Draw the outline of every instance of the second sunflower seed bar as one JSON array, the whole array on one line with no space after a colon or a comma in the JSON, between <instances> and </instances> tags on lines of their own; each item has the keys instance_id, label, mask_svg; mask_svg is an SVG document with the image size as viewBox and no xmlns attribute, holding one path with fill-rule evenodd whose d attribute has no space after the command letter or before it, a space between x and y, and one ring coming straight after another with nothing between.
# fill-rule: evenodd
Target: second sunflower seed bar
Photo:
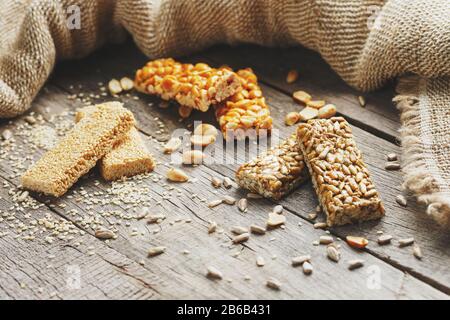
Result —
<instances>
[{"instance_id":1,"label":"second sunflower seed bar","mask_svg":"<svg viewBox=\"0 0 450 320\"><path fill-rule=\"evenodd\" d=\"M265 197L277 200L283 197L293 190L300 184L308 178L308 175L301 151L296 140L296 135L293 134L278 146L273 148L259 156L253 160L242 165L238 170L236 174L236 181L240 186Z\"/></svg>"},{"instance_id":2,"label":"second sunflower seed bar","mask_svg":"<svg viewBox=\"0 0 450 320\"><path fill-rule=\"evenodd\" d=\"M306 164L310 172L315 189L322 207L327 216L327 222L328 226L341 225L354 222L381 218L384 214L385 210L379 195L375 188L367 168L353 138L352 131L347 121L341 117L335 117L328 119L314 119L300 125L297 130L298 143L304 155Z\"/></svg>"}]
</instances>

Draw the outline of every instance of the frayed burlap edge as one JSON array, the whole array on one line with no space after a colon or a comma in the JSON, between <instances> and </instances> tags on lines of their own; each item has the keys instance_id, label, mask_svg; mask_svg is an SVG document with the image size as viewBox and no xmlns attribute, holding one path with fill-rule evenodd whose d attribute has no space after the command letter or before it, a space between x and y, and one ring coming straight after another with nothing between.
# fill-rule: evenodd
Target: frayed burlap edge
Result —
<instances>
[{"instance_id":1,"label":"frayed burlap edge","mask_svg":"<svg viewBox=\"0 0 450 320\"><path fill-rule=\"evenodd\" d=\"M443 227L450 228L450 200L448 194L441 191L435 177L428 170L425 157L426 151L420 138L421 130L421 119L420 104L427 93L426 90L427 79L412 75L400 77L396 90L398 94L393 100L401 112L401 117L402 129L400 130L402 142L402 170L404 174L404 187L412 191L419 201L427 205L426 213L432 217Z\"/></svg>"}]
</instances>

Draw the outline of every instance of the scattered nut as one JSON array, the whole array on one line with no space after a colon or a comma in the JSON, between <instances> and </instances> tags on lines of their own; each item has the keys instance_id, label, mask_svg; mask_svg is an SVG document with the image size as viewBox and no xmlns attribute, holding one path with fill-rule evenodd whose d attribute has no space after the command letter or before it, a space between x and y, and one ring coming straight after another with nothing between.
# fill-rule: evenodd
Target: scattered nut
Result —
<instances>
[{"instance_id":1,"label":"scattered nut","mask_svg":"<svg viewBox=\"0 0 450 320\"><path fill-rule=\"evenodd\" d=\"M269 288L277 291L280 290L281 286L281 284L278 280L274 278L271 278L267 280L266 285Z\"/></svg>"},{"instance_id":2,"label":"scattered nut","mask_svg":"<svg viewBox=\"0 0 450 320\"><path fill-rule=\"evenodd\" d=\"M211 208L213 208L221 204L222 204L223 200L221 199L215 199L217 200L213 200L208 203L208 207Z\"/></svg>"},{"instance_id":3,"label":"scattered nut","mask_svg":"<svg viewBox=\"0 0 450 320\"><path fill-rule=\"evenodd\" d=\"M100 228L95 231L95 237L102 240L111 239L115 237L114 231L113 233L111 230L104 228Z\"/></svg>"},{"instance_id":4,"label":"scattered nut","mask_svg":"<svg viewBox=\"0 0 450 320\"><path fill-rule=\"evenodd\" d=\"M228 177L225 177L223 183L223 184L226 189L230 189L233 185L233 184L232 180Z\"/></svg>"},{"instance_id":5,"label":"scattered nut","mask_svg":"<svg viewBox=\"0 0 450 320\"><path fill-rule=\"evenodd\" d=\"M417 259L421 260L423 257L422 251L420 247L416 244L414 244L413 247L413 254Z\"/></svg>"},{"instance_id":6,"label":"scattered nut","mask_svg":"<svg viewBox=\"0 0 450 320\"><path fill-rule=\"evenodd\" d=\"M247 228L239 226L235 226L231 228L231 232L237 235L240 235L244 233L248 233L249 232Z\"/></svg>"},{"instance_id":7,"label":"scattered nut","mask_svg":"<svg viewBox=\"0 0 450 320\"><path fill-rule=\"evenodd\" d=\"M284 209L282 205L278 205L273 208L273 212L277 214L281 214L282 213Z\"/></svg>"},{"instance_id":8,"label":"scattered nut","mask_svg":"<svg viewBox=\"0 0 450 320\"><path fill-rule=\"evenodd\" d=\"M148 250L148 257L153 257L161 254L165 252L166 248L162 246L156 246L158 247L153 247Z\"/></svg>"},{"instance_id":9,"label":"scattered nut","mask_svg":"<svg viewBox=\"0 0 450 320\"><path fill-rule=\"evenodd\" d=\"M312 98L311 95L310 95L304 91L297 91L293 93L293 98L296 102L301 103L307 104L311 99Z\"/></svg>"},{"instance_id":10,"label":"scattered nut","mask_svg":"<svg viewBox=\"0 0 450 320\"><path fill-rule=\"evenodd\" d=\"M239 235L238 235L232 239L233 244L239 244L243 242L246 242L249 238L249 233L243 233Z\"/></svg>"},{"instance_id":11,"label":"scattered nut","mask_svg":"<svg viewBox=\"0 0 450 320\"><path fill-rule=\"evenodd\" d=\"M410 237L411 238L407 238L401 239L399 241L399 247L405 247L411 245L415 242L414 238Z\"/></svg>"},{"instance_id":12,"label":"scattered nut","mask_svg":"<svg viewBox=\"0 0 450 320\"><path fill-rule=\"evenodd\" d=\"M327 257L331 260L335 262L338 262L340 259L340 253L337 249L337 248L332 245L329 245L327 248Z\"/></svg>"},{"instance_id":13,"label":"scattered nut","mask_svg":"<svg viewBox=\"0 0 450 320\"><path fill-rule=\"evenodd\" d=\"M311 119L316 118L318 115L318 110L314 108L308 107L307 107L302 110L301 110L299 114L300 116L300 120L303 121L307 121Z\"/></svg>"},{"instance_id":14,"label":"scattered nut","mask_svg":"<svg viewBox=\"0 0 450 320\"><path fill-rule=\"evenodd\" d=\"M323 107L319 109L317 118L330 118L334 116L336 114L337 110L335 105L331 104L328 104Z\"/></svg>"},{"instance_id":15,"label":"scattered nut","mask_svg":"<svg viewBox=\"0 0 450 320\"><path fill-rule=\"evenodd\" d=\"M386 159L387 157L387 161L397 161L398 159L398 158L397 154L393 153L389 153L388 155L387 153Z\"/></svg>"},{"instance_id":16,"label":"scattered nut","mask_svg":"<svg viewBox=\"0 0 450 320\"><path fill-rule=\"evenodd\" d=\"M2 136L3 140L6 140L4 141L11 139L13 136L13 134L11 130L7 129L6 129L2 132Z\"/></svg>"},{"instance_id":17,"label":"scattered nut","mask_svg":"<svg viewBox=\"0 0 450 320\"><path fill-rule=\"evenodd\" d=\"M166 154L170 154L176 151L180 147L182 142L180 138L177 137L173 137L165 144L164 149L164 153Z\"/></svg>"},{"instance_id":18,"label":"scattered nut","mask_svg":"<svg viewBox=\"0 0 450 320\"><path fill-rule=\"evenodd\" d=\"M194 130L194 135L205 136L211 136L215 139L217 138L218 132L216 128L213 125L209 124L199 124Z\"/></svg>"},{"instance_id":19,"label":"scattered nut","mask_svg":"<svg viewBox=\"0 0 450 320\"><path fill-rule=\"evenodd\" d=\"M301 256L300 256L292 258L291 262L293 267L299 266L304 264L306 262L311 260L311 256L309 255L303 255Z\"/></svg>"},{"instance_id":20,"label":"scattered nut","mask_svg":"<svg viewBox=\"0 0 450 320\"><path fill-rule=\"evenodd\" d=\"M320 236L319 241L320 244L326 245L330 244L334 242L334 240L332 236Z\"/></svg>"},{"instance_id":21,"label":"scattered nut","mask_svg":"<svg viewBox=\"0 0 450 320\"><path fill-rule=\"evenodd\" d=\"M211 180L211 185L212 183L213 187L218 188L220 188L220 187L222 184L222 179L221 179L217 177L212 177Z\"/></svg>"},{"instance_id":22,"label":"scattered nut","mask_svg":"<svg viewBox=\"0 0 450 320\"><path fill-rule=\"evenodd\" d=\"M206 276L211 279L215 279L220 280L223 278L222 272L220 271L216 268L212 266L208 266L210 267L207 267L207 274Z\"/></svg>"},{"instance_id":23,"label":"scattered nut","mask_svg":"<svg viewBox=\"0 0 450 320\"><path fill-rule=\"evenodd\" d=\"M322 109L320 108L324 107L326 102L323 100L312 100L307 102L307 106L317 109Z\"/></svg>"},{"instance_id":24,"label":"scattered nut","mask_svg":"<svg viewBox=\"0 0 450 320\"><path fill-rule=\"evenodd\" d=\"M129 91L134 88L134 81L127 77L124 77L120 79L120 84L121 88L125 91Z\"/></svg>"},{"instance_id":25,"label":"scattered nut","mask_svg":"<svg viewBox=\"0 0 450 320\"><path fill-rule=\"evenodd\" d=\"M286 217L280 214L274 213L275 212L270 212L269 214L269 218L266 223L268 227L274 228L279 226L285 223L286 221Z\"/></svg>"},{"instance_id":26,"label":"scattered nut","mask_svg":"<svg viewBox=\"0 0 450 320\"><path fill-rule=\"evenodd\" d=\"M119 94L122 92L122 88L120 83L117 79L113 79L109 81L108 86L108 87L110 94L114 96Z\"/></svg>"},{"instance_id":27,"label":"scattered nut","mask_svg":"<svg viewBox=\"0 0 450 320\"><path fill-rule=\"evenodd\" d=\"M351 236L347 236L346 239L347 243L352 247L360 249L365 248L368 244L369 243L367 239L362 237Z\"/></svg>"},{"instance_id":28,"label":"scattered nut","mask_svg":"<svg viewBox=\"0 0 450 320\"><path fill-rule=\"evenodd\" d=\"M318 222L316 223L312 226L316 229L323 229L327 228L327 223L323 222Z\"/></svg>"},{"instance_id":29,"label":"scattered nut","mask_svg":"<svg viewBox=\"0 0 450 320\"><path fill-rule=\"evenodd\" d=\"M182 156L182 163L185 164L191 164L198 165L202 163L205 157L204 153L202 151L198 150L187 150L189 151L185 151Z\"/></svg>"},{"instance_id":30,"label":"scattered nut","mask_svg":"<svg viewBox=\"0 0 450 320\"><path fill-rule=\"evenodd\" d=\"M350 270L354 270L359 268L363 266L364 265L364 261L359 259L353 259L355 260L350 260L349 262L348 269Z\"/></svg>"},{"instance_id":31,"label":"scattered nut","mask_svg":"<svg viewBox=\"0 0 450 320\"><path fill-rule=\"evenodd\" d=\"M248 202L246 198L243 198L239 200L237 205L239 210L244 213L247 212L248 208Z\"/></svg>"},{"instance_id":32,"label":"scattered nut","mask_svg":"<svg viewBox=\"0 0 450 320\"><path fill-rule=\"evenodd\" d=\"M395 199L398 204L404 207L408 206L407 205L407 199L402 195L397 195Z\"/></svg>"},{"instance_id":33,"label":"scattered nut","mask_svg":"<svg viewBox=\"0 0 450 320\"><path fill-rule=\"evenodd\" d=\"M293 83L297 80L299 75L297 70L290 70L287 75L286 80L287 83L289 84Z\"/></svg>"},{"instance_id":34,"label":"scattered nut","mask_svg":"<svg viewBox=\"0 0 450 320\"><path fill-rule=\"evenodd\" d=\"M313 270L313 267L309 261L305 261L302 265L303 272L305 275L309 275L312 274Z\"/></svg>"},{"instance_id":35,"label":"scattered nut","mask_svg":"<svg viewBox=\"0 0 450 320\"><path fill-rule=\"evenodd\" d=\"M167 171L166 175L168 180L175 182L185 182L189 180L189 178L188 176L183 170L175 168L171 168Z\"/></svg>"},{"instance_id":36,"label":"scattered nut","mask_svg":"<svg viewBox=\"0 0 450 320\"><path fill-rule=\"evenodd\" d=\"M362 96L358 96L358 101L361 107L365 107L366 106L366 102L364 97Z\"/></svg>"},{"instance_id":37,"label":"scattered nut","mask_svg":"<svg viewBox=\"0 0 450 320\"><path fill-rule=\"evenodd\" d=\"M300 117L300 114L297 112L290 112L286 115L285 119L285 123L287 126L291 126L295 124L299 121Z\"/></svg>"},{"instance_id":38,"label":"scattered nut","mask_svg":"<svg viewBox=\"0 0 450 320\"><path fill-rule=\"evenodd\" d=\"M234 205L236 203L236 199L235 198L231 196L225 195L223 198L223 203L230 205Z\"/></svg>"},{"instance_id":39,"label":"scattered nut","mask_svg":"<svg viewBox=\"0 0 450 320\"><path fill-rule=\"evenodd\" d=\"M250 227L250 231L255 234L262 235L266 233L266 228L256 225L251 225Z\"/></svg>"},{"instance_id":40,"label":"scattered nut","mask_svg":"<svg viewBox=\"0 0 450 320\"><path fill-rule=\"evenodd\" d=\"M385 169L388 170L399 170L401 167L399 163L397 162L387 162L385 165Z\"/></svg>"},{"instance_id":41,"label":"scattered nut","mask_svg":"<svg viewBox=\"0 0 450 320\"><path fill-rule=\"evenodd\" d=\"M263 257L259 256L256 259L256 265L259 267L261 267L265 265L265 259Z\"/></svg>"},{"instance_id":42,"label":"scattered nut","mask_svg":"<svg viewBox=\"0 0 450 320\"><path fill-rule=\"evenodd\" d=\"M213 221L210 221L208 227L208 233L210 234L215 232L217 228L217 223Z\"/></svg>"},{"instance_id":43,"label":"scattered nut","mask_svg":"<svg viewBox=\"0 0 450 320\"><path fill-rule=\"evenodd\" d=\"M377 241L379 245L385 245L390 243L393 237L390 235L385 234L378 237Z\"/></svg>"},{"instance_id":44,"label":"scattered nut","mask_svg":"<svg viewBox=\"0 0 450 320\"><path fill-rule=\"evenodd\" d=\"M195 146L199 146L204 147L209 145L215 142L216 137L209 135L205 136L197 135L192 135L190 139L191 143Z\"/></svg>"}]
</instances>

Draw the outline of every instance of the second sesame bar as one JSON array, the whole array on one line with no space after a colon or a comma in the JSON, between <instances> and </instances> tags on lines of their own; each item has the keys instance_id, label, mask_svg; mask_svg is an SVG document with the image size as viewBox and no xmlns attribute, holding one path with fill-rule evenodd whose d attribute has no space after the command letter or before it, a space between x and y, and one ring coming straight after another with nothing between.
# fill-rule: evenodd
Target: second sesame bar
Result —
<instances>
[{"instance_id":1,"label":"second sesame bar","mask_svg":"<svg viewBox=\"0 0 450 320\"><path fill-rule=\"evenodd\" d=\"M170 58L165 59L160 59L148 62L145 66L136 72L135 83L135 88L143 93L159 95L163 100L176 100L180 105L203 111L207 111L211 105L220 103L240 90L240 81L235 73L227 69L223 68L219 69L213 68L203 63L197 63L196 65L179 63Z\"/></svg>"},{"instance_id":2,"label":"second sesame bar","mask_svg":"<svg viewBox=\"0 0 450 320\"><path fill-rule=\"evenodd\" d=\"M121 142L121 143L116 146L99 161L99 166L100 172L103 178L108 181L117 180L125 176L129 177L140 174L151 172L155 166L155 160L148 150L137 129L133 126L130 130ZM78 109L75 117L75 121L78 122L82 119L91 116L97 110L97 106L90 106Z\"/></svg>"},{"instance_id":3,"label":"second sesame bar","mask_svg":"<svg viewBox=\"0 0 450 320\"><path fill-rule=\"evenodd\" d=\"M381 218L384 214L385 210L379 194L376 190L367 168L363 161L361 152L356 145L351 128L347 121L341 117L335 117L328 119L316 119L300 124L297 130L298 142L303 153L320 203L327 216L327 224L331 226Z\"/></svg>"},{"instance_id":4,"label":"second sesame bar","mask_svg":"<svg viewBox=\"0 0 450 320\"><path fill-rule=\"evenodd\" d=\"M240 186L265 197L277 200L282 198L292 191L303 182L308 179L308 173L304 162L302 153L298 145L296 138L296 134L294 133L280 144L241 166L236 173L236 181Z\"/></svg>"},{"instance_id":5,"label":"second sesame bar","mask_svg":"<svg viewBox=\"0 0 450 320\"><path fill-rule=\"evenodd\" d=\"M270 115L270 110L262 94L261 88L259 87L257 78L252 69L248 68L237 71L237 74L241 84L242 89L225 101L215 106L216 117L218 121L223 134L226 138L230 137L237 138L244 138L249 135L256 136L260 134L261 130L265 130L267 134L271 132L273 120ZM255 130L252 134L251 130Z\"/></svg>"}]
</instances>

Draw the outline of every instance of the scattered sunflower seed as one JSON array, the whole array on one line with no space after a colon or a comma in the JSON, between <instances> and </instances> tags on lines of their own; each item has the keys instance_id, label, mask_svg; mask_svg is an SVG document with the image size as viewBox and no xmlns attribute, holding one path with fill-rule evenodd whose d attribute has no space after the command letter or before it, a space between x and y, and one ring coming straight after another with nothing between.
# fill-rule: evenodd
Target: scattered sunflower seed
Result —
<instances>
[{"instance_id":1,"label":"scattered sunflower seed","mask_svg":"<svg viewBox=\"0 0 450 320\"><path fill-rule=\"evenodd\" d=\"M407 205L407 199L402 195L397 195L395 199L398 204L404 207L408 206Z\"/></svg>"},{"instance_id":2,"label":"scattered sunflower seed","mask_svg":"<svg viewBox=\"0 0 450 320\"><path fill-rule=\"evenodd\" d=\"M273 227L271 228L277 227L285 223L286 221L286 217L280 214L277 214L273 212L269 212L269 217L266 223L268 227Z\"/></svg>"},{"instance_id":3,"label":"scattered sunflower seed","mask_svg":"<svg viewBox=\"0 0 450 320\"><path fill-rule=\"evenodd\" d=\"M259 267L263 267L265 264L265 260L262 256L258 256L256 259L256 265Z\"/></svg>"},{"instance_id":4,"label":"scattered sunflower seed","mask_svg":"<svg viewBox=\"0 0 450 320\"><path fill-rule=\"evenodd\" d=\"M98 228L95 232L95 237L102 240L111 239L115 237L114 231L113 233L111 230L103 228L99 229Z\"/></svg>"},{"instance_id":5,"label":"scattered sunflower seed","mask_svg":"<svg viewBox=\"0 0 450 320\"><path fill-rule=\"evenodd\" d=\"M125 91L129 91L134 88L134 81L127 77L124 77L120 79L120 84L121 88Z\"/></svg>"},{"instance_id":6,"label":"scattered sunflower seed","mask_svg":"<svg viewBox=\"0 0 450 320\"><path fill-rule=\"evenodd\" d=\"M363 266L364 265L364 261L359 259L353 259L355 260L350 260L349 262L348 269L350 270L354 270Z\"/></svg>"},{"instance_id":7,"label":"scattered sunflower seed","mask_svg":"<svg viewBox=\"0 0 450 320\"><path fill-rule=\"evenodd\" d=\"M244 242L246 242L249 238L249 233L243 233L239 235L238 235L232 239L233 244L238 244Z\"/></svg>"},{"instance_id":8,"label":"scattered sunflower seed","mask_svg":"<svg viewBox=\"0 0 450 320\"><path fill-rule=\"evenodd\" d=\"M156 246L158 247L153 247L148 250L148 257L153 257L161 254L165 252L166 248L162 246Z\"/></svg>"},{"instance_id":9,"label":"scattered sunflower seed","mask_svg":"<svg viewBox=\"0 0 450 320\"><path fill-rule=\"evenodd\" d=\"M212 183L213 187L218 188L220 188L220 187L222 184L222 179L221 179L217 177L212 177L211 180L211 185Z\"/></svg>"},{"instance_id":10,"label":"scattered sunflower seed","mask_svg":"<svg viewBox=\"0 0 450 320\"><path fill-rule=\"evenodd\" d=\"M401 167L399 163L397 162L387 162L385 165L385 169L388 170L399 170Z\"/></svg>"},{"instance_id":11,"label":"scattered sunflower seed","mask_svg":"<svg viewBox=\"0 0 450 320\"><path fill-rule=\"evenodd\" d=\"M147 223L149 224L158 223L166 218L163 214L152 214L154 215L149 215L148 218Z\"/></svg>"},{"instance_id":12,"label":"scattered sunflower seed","mask_svg":"<svg viewBox=\"0 0 450 320\"><path fill-rule=\"evenodd\" d=\"M397 154L393 153L388 153L386 157L388 161L394 161L398 160Z\"/></svg>"},{"instance_id":13,"label":"scattered sunflower seed","mask_svg":"<svg viewBox=\"0 0 450 320\"><path fill-rule=\"evenodd\" d=\"M413 247L413 254L417 259L421 260L423 257L422 251L420 247L416 244L414 244Z\"/></svg>"},{"instance_id":14,"label":"scattered sunflower seed","mask_svg":"<svg viewBox=\"0 0 450 320\"><path fill-rule=\"evenodd\" d=\"M235 226L231 228L231 232L237 235L240 235L244 233L248 233L248 229L244 227L239 226Z\"/></svg>"},{"instance_id":15,"label":"scattered sunflower seed","mask_svg":"<svg viewBox=\"0 0 450 320\"><path fill-rule=\"evenodd\" d=\"M208 266L207 269L207 277L211 279L215 279L220 280L223 278L223 275L221 271L220 271L216 268L212 266Z\"/></svg>"},{"instance_id":16,"label":"scattered sunflower seed","mask_svg":"<svg viewBox=\"0 0 450 320\"><path fill-rule=\"evenodd\" d=\"M256 225L251 225L250 227L250 231L255 234L264 235L266 232L266 228Z\"/></svg>"},{"instance_id":17,"label":"scattered sunflower seed","mask_svg":"<svg viewBox=\"0 0 450 320\"><path fill-rule=\"evenodd\" d=\"M225 188L229 189L233 186L233 182L232 181L229 177L225 177L223 181L223 184Z\"/></svg>"},{"instance_id":18,"label":"scattered sunflower seed","mask_svg":"<svg viewBox=\"0 0 450 320\"><path fill-rule=\"evenodd\" d=\"M33 125L37 123L37 121L35 117L31 116L26 116L24 119L28 124Z\"/></svg>"},{"instance_id":19,"label":"scattered sunflower seed","mask_svg":"<svg viewBox=\"0 0 450 320\"><path fill-rule=\"evenodd\" d=\"M392 236L387 234L384 234L379 237L378 237L377 241L379 245L385 245L390 243L393 237Z\"/></svg>"},{"instance_id":20,"label":"scattered sunflower seed","mask_svg":"<svg viewBox=\"0 0 450 320\"><path fill-rule=\"evenodd\" d=\"M261 199L264 198L260 195L256 193L249 192L246 197L249 199Z\"/></svg>"},{"instance_id":21,"label":"scattered sunflower seed","mask_svg":"<svg viewBox=\"0 0 450 320\"><path fill-rule=\"evenodd\" d=\"M289 71L286 77L286 82L289 84L293 83L297 80L299 75L297 70L294 69Z\"/></svg>"},{"instance_id":22,"label":"scattered sunflower seed","mask_svg":"<svg viewBox=\"0 0 450 320\"><path fill-rule=\"evenodd\" d=\"M188 176L183 170L175 168L171 168L167 171L166 175L168 180L175 182L185 182L189 180L189 178Z\"/></svg>"},{"instance_id":23,"label":"scattered sunflower seed","mask_svg":"<svg viewBox=\"0 0 450 320\"><path fill-rule=\"evenodd\" d=\"M117 79L113 79L109 81L108 86L109 91L112 96L116 95L122 92L122 88L119 81Z\"/></svg>"},{"instance_id":24,"label":"scattered sunflower seed","mask_svg":"<svg viewBox=\"0 0 450 320\"><path fill-rule=\"evenodd\" d=\"M208 207L211 208L213 208L221 204L222 204L223 200L219 199L215 199L217 200L213 200L208 203Z\"/></svg>"},{"instance_id":25,"label":"scattered sunflower seed","mask_svg":"<svg viewBox=\"0 0 450 320\"><path fill-rule=\"evenodd\" d=\"M248 208L248 202L246 198L243 198L239 200L237 205L239 210L244 213L247 212Z\"/></svg>"},{"instance_id":26,"label":"scattered sunflower seed","mask_svg":"<svg viewBox=\"0 0 450 320\"><path fill-rule=\"evenodd\" d=\"M320 236L319 241L320 245L321 244L327 245L333 243L334 240L332 236Z\"/></svg>"},{"instance_id":27,"label":"scattered sunflower seed","mask_svg":"<svg viewBox=\"0 0 450 320\"><path fill-rule=\"evenodd\" d=\"M234 205L236 203L236 199L234 197L227 195L226 194L223 198L223 203L230 205Z\"/></svg>"},{"instance_id":28,"label":"scattered sunflower seed","mask_svg":"<svg viewBox=\"0 0 450 320\"><path fill-rule=\"evenodd\" d=\"M277 214L281 214L282 213L284 208L283 207L282 205L278 205L273 208L273 212Z\"/></svg>"},{"instance_id":29,"label":"scattered sunflower seed","mask_svg":"<svg viewBox=\"0 0 450 320\"><path fill-rule=\"evenodd\" d=\"M316 223L312 226L316 229L325 229L327 227L327 223L323 222L318 222Z\"/></svg>"},{"instance_id":30,"label":"scattered sunflower seed","mask_svg":"<svg viewBox=\"0 0 450 320\"><path fill-rule=\"evenodd\" d=\"M181 145L181 139L177 138L178 137L173 137L165 144L164 149L164 153L166 154L170 154L177 150Z\"/></svg>"},{"instance_id":31,"label":"scattered sunflower seed","mask_svg":"<svg viewBox=\"0 0 450 320\"><path fill-rule=\"evenodd\" d=\"M305 275L309 275L313 272L313 268L312 264L308 261L305 261L302 265L303 272Z\"/></svg>"},{"instance_id":32,"label":"scattered sunflower seed","mask_svg":"<svg viewBox=\"0 0 450 320\"><path fill-rule=\"evenodd\" d=\"M266 285L269 288L277 291L280 290L281 286L281 284L278 280L274 278L271 278L267 280Z\"/></svg>"},{"instance_id":33,"label":"scattered sunflower seed","mask_svg":"<svg viewBox=\"0 0 450 320\"><path fill-rule=\"evenodd\" d=\"M399 241L399 245L400 247L404 247L412 245L414 242L415 241L414 238L410 237L411 238L407 238L401 239Z\"/></svg>"},{"instance_id":34,"label":"scattered sunflower seed","mask_svg":"<svg viewBox=\"0 0 450 320\"><path fill-rule=\"evenodd\" d=\"M13 136L13 134L11 130L7 129L5 129L2 133L2 137L4 140L8 140L12 138Z\"/></svg>"},{"instance_id":35,"label":"scattered sunflower seed","mask_svg":"<svg viewBox=\"0 0 450 320\"><path fill-rule=\"evenodd\" d=\"M217 228L217 223L213 221L211 221L210 223L209 221L208 229L208 233L210 234L215 232Z\"/></svg>"},{"instance_id":36,"label":"scattered sunflower seed","mask_svg":"<svg viewBox=\"0 0 450 320\"><path fill-rule=\"evenodd\" d=\"M337 249L337 248L332 245L329 245L327 248L327 255L329 259L335 262L338 262L340 259L340 253Z\"/></svg>"},{"instance_id":37,"label":"scattered sunflower seed","mask_svg":"<svg viewBox=\"0 0 450 320\"><path fill-rule=\"evenodd\" d=\"M364 97L362 96L358 96L358 101L361 107L365 107L366 105L366 101Z\"/></svg>"},{"instance_id":38,"label":"scattered sunflower seed","mask_svg":"<svg viewBox=\"0 0 450 320\"><path fill-rule=\"evenodd\" d=\"M292 258L291 262L293 267L299 266L304 264L306 262L311 260L311 256L309 255L301 255L303 256L299 256Z\"/></svg>"}]
</instances>

